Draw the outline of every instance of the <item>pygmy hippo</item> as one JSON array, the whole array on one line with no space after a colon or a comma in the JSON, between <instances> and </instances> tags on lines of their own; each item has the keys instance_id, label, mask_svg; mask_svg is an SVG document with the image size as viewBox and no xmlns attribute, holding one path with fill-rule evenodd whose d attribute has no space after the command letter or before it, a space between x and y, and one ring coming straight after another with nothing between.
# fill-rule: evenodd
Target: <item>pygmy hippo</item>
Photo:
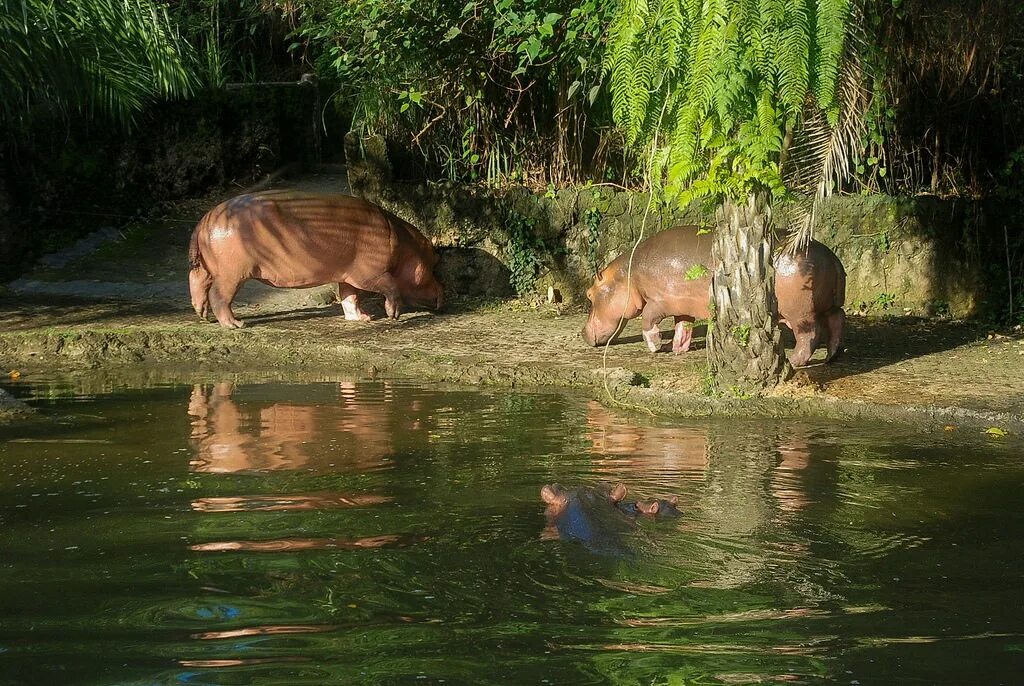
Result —
<instances>
[{"instance_id":1,"label":"pygmy hippo","mask_svg":"<svg viewBox=\"0 0 1024 686\"><path fill-rule=\"evenodd\" d=\"M630 252L623 253L597 274L586 295L593 306L581 336L590 346L602 345L619 333L626 320L642 315L643 336L650 350L655 353L661 346L660 321L671 315L676 320L672 349L677 354L688 350L692 339L692 322L709 317L711 248L710 235L699 235L696 226L682 226L669 229L647 238L636 246L630 267ZM779 322L793 331L797 343L790 361L795 366L805 365L824 337L828 350L827 363L840 354L845 318L844 310L846 274L839 259L823 244L812 240L806 250L795 255L781 254L775 259L775 290L778 302Z\"/></svg>"},{"instance_id":2,"label":"pygmy hippo","mask_svg":"<svg viewBox=\"0 0 1024 686\"><path fill-rule=\"evenodd\" d=\"M241 284L251 278L276 287L298 288L337 283L346 320L369 320L358 304L358 290L384 294L387 316L397 320L405 302L439 309L443 301L443 289L432 273L438 259L429 240L412 225L366 200L338 194L323 194L288 191L270 191L238 196L215 207L202 218L192 234L189 250L191 305L204 320L211 309L222 328L237 328L244 325L232 313L231 304Z\"/></svg>"},{"instance_id":3,"label":"pygmy hippo","mask_svg":"<svg viewBox=\"0 0 1024 686\"><path fill-rule=\"evenodd\" d=\"M678 502L677 496L672 496L666 499L647 499L628 502L621 502L617 503L618 508L626 513L634 516L639 515L645 515L650 517L667 518L675 518L682 514L677 506Z\"/></svg>"},{"instance_id":4,"label":"pygmy hippo","mask_svg":"<svg viewBox=\"0 0 1024 686\"><path fill-rule=\"evenodd\" d=\"M549 484L541 488L541 496L547 507L545 513L549 525L545 536L579 542L591 552L621 556L629 554L629 547L626 543L626 535L635 528L635 518L640 515L662 518L679 516L675 497L668 499L654 499L625 502L626 488L622 483L612 487L585 487L567 489L558 484Z\"/></svg>"}]
</instances>

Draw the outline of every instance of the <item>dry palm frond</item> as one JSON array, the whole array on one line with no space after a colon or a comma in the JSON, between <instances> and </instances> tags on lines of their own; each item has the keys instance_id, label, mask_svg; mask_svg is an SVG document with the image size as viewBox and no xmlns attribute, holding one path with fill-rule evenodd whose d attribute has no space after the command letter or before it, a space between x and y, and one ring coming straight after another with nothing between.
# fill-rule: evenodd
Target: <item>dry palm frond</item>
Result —
<instances>
[{"instance_id":1,"label":"dry palm frond","mask_svg":"<svg viewBox=\"0 0 1024 686\"><path fill-rule=\"evenodd\" d=\"M794 137L794 143L789 151L783 174L787 187L804 198L797 205L786 247L787 251L803 250L813 237L814 223L822 202L849 179L853 166L852 161L862 141L866 124L865 120L870 102L870 94L865 87L865 73L859 57L864 38L856 31L852 31L848 38L840 68L834 113L835 123L829 121L828 114L814 103L805 109L805 115Z\"/></svg>"}]
</instances>

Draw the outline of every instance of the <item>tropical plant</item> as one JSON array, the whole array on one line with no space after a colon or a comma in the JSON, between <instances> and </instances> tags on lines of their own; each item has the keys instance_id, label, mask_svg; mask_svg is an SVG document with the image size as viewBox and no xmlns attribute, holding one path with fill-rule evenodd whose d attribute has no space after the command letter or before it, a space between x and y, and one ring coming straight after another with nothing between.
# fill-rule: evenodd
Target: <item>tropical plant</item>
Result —
<instances>
[{"instance_id":1,"label":"tropical plant","mask_svg":"<svg viewBox=\"0 0 1024 686\"><path fill-rule=\"evenodd\" d=\"M297 48L314 55L319 74L340 84L335 99L353 112L352 130L383 135L401 148L416 151L413 161L428 174L466 182L484 181L496 186L514 181L538 186L581 179L585 162L598 144L592 124L601 76L602 35L616 3L595 0L471 0L457 3L446 0L301 0Z\"/></svg>"},{"instance_id":2,"label":"tropical plant","mask_svg":"<svg viewBox=\"0 0 1024 686\"><path fill-rule=\"evenodd\" d=\"M189 48L180 38L161 3L151 0L4 0L0 14L0 119L0 123L22 121L42 111L106 116L127 123L152 99L182 97L192 93L196 85Z\"/></svg>"},{"instance_id":3,"label":"tropical plant","mask_svg":"<svg viewBox=\"0 0 1024 686\"><path fill-rule=\"evenodd\" d=\"M866 23L872 48L868 54L878 78L876 89L879 95L868 117L871 136L857 160L857 176L868 190L896 193L932 192L937 194L979 196L1001 186L1000 173L1012 152L1024 145L1024 33L1019 29L1024 21L1024 3L1001 0L931 0L927 3L898 1L866 4Z\"/></svg>"},{"instance_id":4,"label":"tropical plant","mask_svg":"<svg viewBox=\"0 0 1024 686\"><path fill-rule=\"evenodd\" d=\"M297 81L305 55L297 49L300 43L290 43L289 36L298 29L295 3L288 0L177 0L168 9L172 21L181 35L193 48L197 57L197 71L202 82L213 87L221 87L229 83L249 83L268 80ZM289 47L296 51L289 59Z\"/></svg>"},{"instance_id":5,"label":"tropical plant","mask_svg":"<svg viewBox=\"0 0 1024 686\"><path fill-rule=\"evenodd\" d=\"M813 191L819 200L830 192L845 173L852 144L860 141L859 112L864 108L856 41L851 40L859 10L847 0L624 0L611 25L605 67L610 78L613 113L631 146L650 150L644 170L651 183L682 204L700 201L720 208L713 250L717 265L711 278L715 314L708 336L709 361L721 387L755 392L779 382L786 370L778 331L774 324L771 205L797 187ZM809 240L813 212L809 212L795 243ZM731 331L749 331L742 343Z\"/></svg>"}]
</instances>

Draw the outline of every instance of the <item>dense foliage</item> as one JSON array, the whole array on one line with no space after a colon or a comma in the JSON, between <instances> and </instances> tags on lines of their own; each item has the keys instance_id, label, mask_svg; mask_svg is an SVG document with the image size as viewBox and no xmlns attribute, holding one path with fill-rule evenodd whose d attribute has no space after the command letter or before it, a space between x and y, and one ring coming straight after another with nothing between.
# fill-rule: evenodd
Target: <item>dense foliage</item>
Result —
<instances>
[{"instance_id":1,"label":"dense foliage","mask_svg":"<svg viewBox=\"0 0 1024 686\"><path fill-rule=\"evenodd\" d=\"M843 116L857 102L840 90L840 71L848 46L847 36L853 25L849 0L739 2L684 0L625 0L612 25L607 59L615 118L632 145L652 145L648 174L655 185L666 179L669 194L687 200L743 199L752 193L766 191L777 197L784 195L783 162L792 144L793 131L815 123L842 132ZM800 149L821 158L842 151L835 136L826 135Z\"/></svg>"},{"instance_id":2,"label":"dense foliage","mask_svg":"<svg viewBox=\"0 0 1024 686\"><path fill-rule=\"evenodd\" d=\"M1024 3L1001 0L932 0L928 1L869 3L870 56L877 81L876 105L872 110L863 154L857 164L863 189L897 194L924 190L945 195L980 196L1013 182L1024 146L1024 31Z\"/></svg>"},{"instance_id":3,"label":"dense foliage","mask_svg":"<svg viewBox=\"0 0 1024 686\"><path fill-rule=\"evenodd\" d=\"M148 103L158 98L186 96L194 92L196 84L189 45L181 39L164 9L152 0L3 0L0 24L0 123L23 120L41 110L86 115L98 114L127 122Z\"/></svg>"},{"instance_id":4,"label":"dense foliage","mask_svg":"<svg viewBox=\"0 0 1024 686\"><path fill-rule=\"evenodd\" d=\"M600 172L609 149L599 100L603 35L616 3L597 0L471 0L462 4L440 0L356 0L342 3L325 0L299 0L301 48L315 58L319 73L338 81L337 100L352 110L352 128L368 133L383 133L400 145L415 150L425 172L463 181L548 183L580 180L590 171Z\"/></svg>"},{"instance_id":5,"label":"dense foliage","mask_svg":"<svg viewBox=\"0 0 1024 686\"><path fill-rule=\"evenodd\" d=\"M630 158L625 142L651 141L660 128L664 155L654 160L680 189L696 180L692 193L700 198L725 183L720 173L735 165L739 184L757 181L780 191L779 158L790 144L798 154L801 141L786 138L807 118L810 103L827 123L835 126L843 95L840 67L850 0L623 0L471 0L453 3L440 0L183 0L171 4L147 0L3 0L0 31L0 115L7 123L43 112L110 116L126 122L155 98L188 96L201 84L217 88L232 82L289 81L314 68L324 84L325 102L342 111L357 131L386 134L404 163L399 172L458 180L538 185L608 179L629 183L647 157ZM1013 179L1024 146L1024 35L1015 29L1024 21L1024 4L993 0L888 1L863 3L865 32L856 48L873 78L870 110L854 156L855 188L900 193L924 190L946 194L986 194Z\"/></svg>"}]
</instances>

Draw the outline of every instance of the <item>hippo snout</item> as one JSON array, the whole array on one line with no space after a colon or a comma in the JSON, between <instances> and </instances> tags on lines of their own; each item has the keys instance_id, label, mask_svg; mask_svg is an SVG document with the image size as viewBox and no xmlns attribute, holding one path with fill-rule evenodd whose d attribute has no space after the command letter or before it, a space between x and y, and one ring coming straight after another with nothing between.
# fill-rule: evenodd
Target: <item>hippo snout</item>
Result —
<instances>
[{"instance_id":1,"label":"hippo snout","mask_svg":"<svg viewBox=\"0 0 1024 686\"><path fill-rule=\"evenodd\" d=\"M581 331L581 336L584 342L588 345L595 348L598 344L596 338L592 332L591 328L586 324Z\"/></svg>"},{"instance_id":2,"label":"hippo snout","mask_svg":"<svg viewBox=\"0 0 1024 686\"><path fill-rule=\"evenodd\" d=\"M616 333L614 329L610 331L600 329L599 325L591 317L581 331L581 336L585 343L591 347L595 347L603 345L609 341Z\"/></svg>"}]
</instances>

